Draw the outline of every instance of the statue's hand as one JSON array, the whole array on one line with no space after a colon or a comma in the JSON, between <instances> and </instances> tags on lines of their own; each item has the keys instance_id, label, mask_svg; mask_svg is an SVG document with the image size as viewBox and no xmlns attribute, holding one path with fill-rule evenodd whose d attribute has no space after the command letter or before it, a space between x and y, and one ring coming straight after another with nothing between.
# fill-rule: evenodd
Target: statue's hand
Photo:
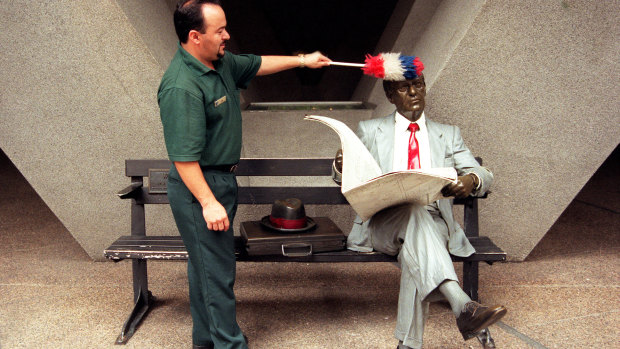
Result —
<instances>
[{"instance_id":1,"label":"statue's hand","mask_svg":"<svg viewBox=\"0 0 620 349\"><path fill-rule=\"evenodd\" d=\"M468 174L464 176L459 176L456 184L450 184L446 186L442 189L442 194L446 197L453 196L459 198L464 198L470 195L473 190L476 186L474 175Z\"/></svg>"},{"instance_id":2,"label":"statue's hand","mask_svg":"<svg viewBox=\"0 0 620 349\"><path fill-rule=\"evenodd\" d=\"M336 184L341 185L342 185L342 164L343 158L342 149L339 149L337 152L332 165L332 178Z\"/></svg>"},{"instance_id":3,"label":"statue's hand","mask_svg":"<svg viewBox=\"0 0 620 349\"><path fill-rule=\"evenodd\" d=\"M335 168L338 172L342 173L342 169L343 157L342 149L339 149L336 154L335 157L334 162Z\"/></svg>"}]
</instances>

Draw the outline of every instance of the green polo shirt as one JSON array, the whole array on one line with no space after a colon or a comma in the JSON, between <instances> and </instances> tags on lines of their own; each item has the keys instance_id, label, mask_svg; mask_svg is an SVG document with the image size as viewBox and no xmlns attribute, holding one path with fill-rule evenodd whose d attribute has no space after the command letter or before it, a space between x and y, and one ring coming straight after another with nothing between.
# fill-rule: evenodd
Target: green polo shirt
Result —
<instances>
[{"instance_id":1,"label":"green polo shirt","mask_svg":"<svg viewBox=\"0 0 620 349\"><path fill-rule=\"evenodd\" d=\"M242 126L240 104L240 88L246 88L250 80L254 78L261 64L261 57L253 55L235 55L228 52L220 59L214 62L215 70L208 68L179 45L177 51L161 81L158 92L158 101L168 155L171 161L198 161L201 166L210 166L235 164L239 161L242 142Z\"/></svg>"}]
</instances>

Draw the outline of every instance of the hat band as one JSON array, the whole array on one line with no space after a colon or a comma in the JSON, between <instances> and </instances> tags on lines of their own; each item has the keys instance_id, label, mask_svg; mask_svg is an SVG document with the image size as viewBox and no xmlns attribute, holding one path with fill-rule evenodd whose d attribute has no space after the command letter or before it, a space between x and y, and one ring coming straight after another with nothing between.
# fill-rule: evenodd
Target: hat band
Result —
<instances>
[{"instance_id":1,"label":"hat band","mask_svg":"<svg viewBox=\"0 0 620 349\"><path fill-rule=\"evenodd\" d=\"M272 225L277 228L290 229L297 229L305 227L307 222L307 217L304 217L300 219L294 219L276 218L270 215L269 219Z\"/></svg>"}]
</instances>

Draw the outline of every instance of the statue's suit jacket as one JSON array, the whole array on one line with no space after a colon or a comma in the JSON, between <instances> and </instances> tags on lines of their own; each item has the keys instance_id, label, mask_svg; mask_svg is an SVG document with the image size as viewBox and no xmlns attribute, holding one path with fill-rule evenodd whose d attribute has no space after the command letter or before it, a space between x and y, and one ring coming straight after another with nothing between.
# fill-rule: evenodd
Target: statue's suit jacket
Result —
<instances>
[{"instance_id":1,"label":"statue's suit jacket","mask_svg":"<svg viewBox=\"0 0 620 349\"><path fill-rule=\"evenodd\" d=\"M429 139L432 167L455 167L459 176L469 173L476 173L481 181L481 186L473 195L483 195L493 182L493 175L490 171L479 164L464 143L458 127L437 123L425 118ZM358 127L357 135L370 152L380 167L383 173L391 172L393 159L395 112L385 117L361 121ZM449 231L449 238L448 247L451 254L464 257L470 255L475 252L465 235L463 230L454 219L451 199L442 199L436 201L442 217L445 221ZM372 242L368 232L368 221L364 222L357 215L347 241L347 248L358 251L372 251Z\"/></svg>"}]
</instances>

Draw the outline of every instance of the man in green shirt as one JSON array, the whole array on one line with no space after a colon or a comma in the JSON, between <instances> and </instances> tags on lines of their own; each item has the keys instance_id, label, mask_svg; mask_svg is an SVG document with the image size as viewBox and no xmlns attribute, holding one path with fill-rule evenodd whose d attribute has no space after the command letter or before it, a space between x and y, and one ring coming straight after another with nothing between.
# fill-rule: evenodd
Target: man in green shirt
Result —
<instances>
[{"instance_id":1,"label":"man in green shirt","mask_svg":"<svg viewBox=\"0 0 620 349\"><path fill-rule=\"evenodd\" d=\"M227 31L225 14L218 0L186 0L179 3L174 14L175 28L180 42L177 52L162 79L158 93L158 101L168 155L173 164L170 170L168 185L168 196L177 226L188 251L188 276L190 292L190 308L193 320L193 343L195 348L248 348L237 322L233 289L235 277L234 239L232 225L237 205L237 185L233 170L240 157L241 143L241 116L239 94L256 75L266 75L298 67L320 68L329 65L330 60L319 52L296 56L273 56L235 55L225 51L225 45L230 36Z\"/></svg>"}]
</instances>

